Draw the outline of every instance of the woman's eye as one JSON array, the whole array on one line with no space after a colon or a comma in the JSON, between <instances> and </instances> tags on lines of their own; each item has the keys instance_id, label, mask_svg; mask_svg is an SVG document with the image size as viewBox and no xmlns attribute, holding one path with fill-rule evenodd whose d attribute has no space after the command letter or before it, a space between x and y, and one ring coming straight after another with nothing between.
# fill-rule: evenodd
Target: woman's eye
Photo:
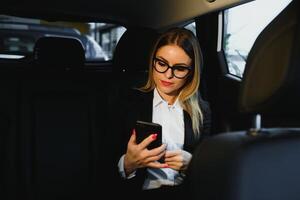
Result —
<instances>
[{"instance_id":1,"label":"woman's eye","mask_svg":"<svg viewBox=\"0 0 300 200\"><path fill-rule=\"evenodd\" d=\"M158 64L163 67L167 66L167 64L161 61L159 61Z\"/></svg>"},{"instance_id":2,"label":"woman's eye","mask_svg":"<svg viewBox=\"0 0 300 200\"><path fill-rule=\"evenodd\" d=\"M186 71L188 69L185 67L178 66L177 65L176 70L181 71Z\"/></svg>"}]
</instances>

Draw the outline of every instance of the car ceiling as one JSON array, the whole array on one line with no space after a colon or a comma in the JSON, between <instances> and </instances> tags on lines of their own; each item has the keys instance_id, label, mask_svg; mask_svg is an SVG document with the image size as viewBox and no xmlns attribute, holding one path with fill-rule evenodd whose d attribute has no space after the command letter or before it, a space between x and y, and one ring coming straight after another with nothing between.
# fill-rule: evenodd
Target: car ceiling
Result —
<instances>
[{"instance_id":1,"label":"car ceiling","mask_svg":"<svg viewBox=\"0 0 300 200\"><path fill-rule=\"evenodd\" d=\"M161 29L173 26L210 12L227 8L251 1L252 0L79 0L73 1L70 5L70 1L54 0L35 1L29 0L21 2L16 0L11 0L7 3L1 4L0 13L9 15L42 19L50 21L66 21L101 22L116 23L126 27L130 26L149 27L147 28Z\"/></svg>"}]
</instances>

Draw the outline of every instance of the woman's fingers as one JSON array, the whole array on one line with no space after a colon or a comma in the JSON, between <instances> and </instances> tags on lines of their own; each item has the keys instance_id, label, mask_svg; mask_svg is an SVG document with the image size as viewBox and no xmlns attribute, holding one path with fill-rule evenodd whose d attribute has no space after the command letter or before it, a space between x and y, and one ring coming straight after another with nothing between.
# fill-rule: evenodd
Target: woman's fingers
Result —
<instances>
[{"instance_id":1,"label":"woman's fingers","mask_svg":"<svg viewBox=\"0 0 300 200\"><path fill-rule=\"evenodd\" d=\"M165 162L172 162L170 161L182 162L183 159L182 156L181 150L177 150L173 151L166 151L165 156Z\"/></svg>"},{"instance_id":2,"label":"woman's fingers","mask_svg":"<svg viewBox=\"0 0 300 200\"><path fill-rule=\"evenodd\" d=\"M151 162L147 164L147 167L156 168L169 168L169 165L165 163L153 162Z\"/></svg>"},{"instance_id":3,"label":"woman's fingers","mask_svg":"<svg viewBox=\"0 0 300 200\"><path fill-rule=\"evenodd\" d=\"M166 145L164 144L152 150L148 150L147 148L142 149L135 144L136 145L132 145L130 142L128 146L129 147L127 153L130 160L130 161L135 163L135 166L140 167L147 167L149 162L153 162L158 160L162 157L163 157L165 153Z\"/></svg>"},{"instance_id":4,"label":"woman's fingers","mask_svg":"<svg viewBox=\"0 0 300 200\"><path fill-rule=\"evenodd\" d=\"M167 151L165 155L165 161L170 167L171 168L177 170L185 170L187 167L193 155L188 152L183 150L177 150L175 151Z\"/></svg>"},{"instance_id":5,"label":"woman's fingers","mask_svg":"<svg viewBox=\"0 0 300 200\"><path fill-rule=\"evenodd\" d=\"M134 128L132 131L132 133L128 143L131 144L136 144L136 132Z\"/></svg>"},{"instance_id":6,"label":"woman's fingers","mask_svg":"<svg viewBox=\"0 0 300 200\"><path fill-rule=\"evenodd\" d=\"M185 165L184 164L183 158L181 150L177 150L173 151L167 151L165 155L165 163L168 164L169 167L173 169L178 171L182 169L181 168Z\"/></svg>"},{"instance_id":7,"label":"woman's fingers","mask_svg":"<svg viewBox=\"0 0 300 200\"><path fill-rule=\"evenodd\" d=\"M165 154L166 146L166 144L162 144L161 146L147 151L148 152L148 156L154 156L162 153Z\"/></svg>"},{"instance_id":8,"label":"woman's fingers","mask_svg":"<svg viewBox=\"0 0 300 200\"><path fill-rule=\"evenodd\" d=\"M183 169L184 167L184 166L183 162L165 162L169 167L170 168L175 169L173 170L178 170L178 171Z\"/></svg>"},{"instance_id":9,"label":"woman's fingers","mask_svg":"<svg viewBox=\"0 0 300 200\"><path fill-rule=\"evenodd\" d=\"M152 134L146 138L139 144L138 144L141 149L143 149L147 148L148 145L152 142L157 139L157 134L154 133Z\"/></svg>"},{"instance_id":10,"label":"woman's fingers","mask_svg":"<svg viewBox=\"0 0 300 200\"><path fill-rule=\"evenodd\" d=\"M171 168L175 170L181 170L187 166L191 158L191 154L182 150L166 151L167 144L163 144L159 147L149 150L148 151L147 146L157 138L157 134L153 134L144 139L140 144L136 144L136 133L134 128L132 134L128 143L128 147L132 150L129 152L131 156L130 157L132 162L134 162L136 167L142 167L163 168L167 168L165 167ZM165 163L156 162L162 158L163 156Z\"/></svg>"},{"instance_id":11,"label":"woman's fingers","mask_svg":"<svg viewBox=\"0 0 300 200\"><path fill-rule=\"evenodd\" d=\"M141 155L144 165L148 165L148 163L156 161L163 157L165 155L165 151L166 145L164 144L152 150L145 149L141 152L140 156Z\"/></svg>"},{"instance_id":12,"label":"woman's fingers","mask_svg":"<svg viewBox=\"0 0 300 200\"><path fill-rule=\"evenodd\" d=\"M158 154L155 154L150 156L150 155L145 159L145 163L147 163L148 165L148 163L157 161L164 156L165 152L166 151L163 151Z\"/></svg>"},{"instance_id":13,"label":"woman's fingers","mask_svg":"<svg viewBox=\"0 0 300 200\"><path fill-rule=\"evenodd\" d=\"M167 157L165 158L169 158L170 156L170 158L176 156L181 155L181 150L175 150L173 151L167 151L165 156Z\"/></svg>"}]
</instances>

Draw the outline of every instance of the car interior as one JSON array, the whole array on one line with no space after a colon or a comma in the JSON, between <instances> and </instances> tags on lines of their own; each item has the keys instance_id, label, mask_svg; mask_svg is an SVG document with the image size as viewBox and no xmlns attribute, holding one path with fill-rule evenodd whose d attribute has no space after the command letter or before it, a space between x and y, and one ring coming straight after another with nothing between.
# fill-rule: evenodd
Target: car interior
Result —
<instances>
[{"instance_id":1,"label":"car interior","mask_svg":"<svg viewBox=\"0 0 300 200\"><path fill-rule=\"evenodd\" d=\"M150 50L158 34L172 27L184 27L191 23L195 24L195 32L201 46L203 61L200 89L201 96L209 102L212 112L211 136L197 146L188 170L187 179L191 190L185 196L190 199L243 200L256 200L299 199L297 180L300 178L298 157L299 153L299 93L299 54L300 42L299 10L300 2L293 0L280 10L254 40L245 62L245 70L242 77L231 74L226 49L222 47L222 36L226 33L225 26L229 10L248 5L256 1L246 0L197 0L173 1L169 0L137 1L100 0L70 2L47 1L39 2L31 1L21 2L13 1L5 2L0 8L0 15L40 19L47 22L61 21L87 23L96 22L116 24L127 28L114 47L111 60L91 62L85 58L85 48L79 39L68 37L42 37L36 41L32 54L20 59L0 58L0 80L1 84L0 115L0 158L2 164L0 168L0 198L10 200L22 199L35 200L98 199L111 197L117 189L114 183L112 156L118 147L115 133L111 131L113 126L117 126L116 118L118 106L123 101L119 97L127 93L129 88L142 86L147 78ZM247 21L246 17L237 20ZM236 60L237 54L231 55Z\"/></svg>"},{"instance_id":2,"label":"car interior","mask_svg":"<svg viewBox=\"0 0 300 200\"><path fill-rule=\"evenodd\" d=\"M191 192L194 199L229 199L233 200L268 199L299 199L299 193L297 184L299 175L299 162L297 158L299 153L299 129L294 122L299 121L298 102L299 95L294 92L298 90L299 84L298 74L299 58L296 52L299 52L299 3L294 1L269 24L256 40L247 60L244 78L241 85L239 96L240 111L253 114L260 113L263 119L268 118L270 128L258 127L250 127L244 131L228 132L220 134L211 139L203 142L194 153L194 159L190 165ZM268 73L268 79L261 79L260 75ZM273 69L277 73L270 73ZM279 126L278 120L282 120Z\"/></svg>"}]
</instances>

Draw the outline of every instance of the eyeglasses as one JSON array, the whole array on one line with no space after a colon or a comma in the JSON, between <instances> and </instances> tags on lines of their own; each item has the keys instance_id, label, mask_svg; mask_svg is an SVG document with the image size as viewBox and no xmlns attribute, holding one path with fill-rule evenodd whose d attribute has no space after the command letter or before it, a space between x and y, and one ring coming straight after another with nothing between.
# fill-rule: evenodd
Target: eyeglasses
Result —
<instances>
[{"instance_id":1,"label":"eyeglasses","mask_svg":"<svg viewBox=\"0 0 300 200\"><path fill-rule=\"evenodd\" d=\"M179 79L182 79L186 77L192 69L192 67L190 66L181 66L179 65L171 66L167 63L161 59L157 58L154 58L153 62L153 66L156 71L160 73L165 73L170 68L172 72L172 75Z\"/></svg>"}]
</instances>

